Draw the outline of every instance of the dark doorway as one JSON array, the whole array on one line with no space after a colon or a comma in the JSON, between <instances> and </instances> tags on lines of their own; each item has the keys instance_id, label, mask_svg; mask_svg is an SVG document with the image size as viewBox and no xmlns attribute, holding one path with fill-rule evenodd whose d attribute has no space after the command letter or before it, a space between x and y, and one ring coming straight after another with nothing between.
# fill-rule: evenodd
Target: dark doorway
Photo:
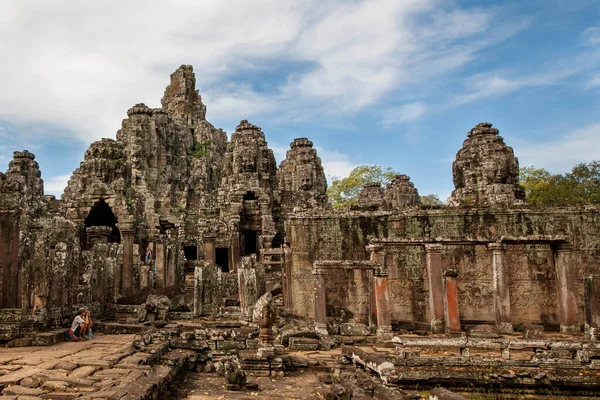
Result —
<instances>
[{"instance_id":1,"label":"dark doorway","mask_svg":"<svg viewBox=\"0 0 600 400\"><path fill-rule=\"evenodd\" d=\"M241 248L243 252L242 256L248 256L252 254L257 254L258 243L258 238L257 231L247 230L241 231Z\"/></svg>"},{"instance_id":2,"label":"dark doorway","mask_svg":"<svg viewBox=\"0 0 600 400\"><path fill-rule=\"evenodd\" d=\"M216 248L216 264L220 267L222 272L229 272L229 248Z\"/></svg>"},{"instance_id":3,"label":"dark doorway","mask_svg":"<svg viewBox=\"0 0 600 400\"><path fill-rule=\"evenodd\" d=\"M100 199L92 208L84 221L85 227L94 226L108 226L113 228L108 240L109 243L120 243L120 232L116 225L118 220L107 203L106 203L104 199Z\"/></svg>"},{"instance_id":4,"label":"dark doorway","mask_svg":"<svg viewBox=\"0 0 600 400\"><path fill-rule=\"evenodd\" d=\"M255 194L255 193L251 191L248 191L244 194L243 199L245 201L254 200L258 200L258 199Z\"/></svg>"},{"instance_id":5,"label":"dark doorway","mask_svg":"<svg viewBox=\"0 0 600 400\"><path fill-rule=\"evenodd\" d=\"M186 260L197 260L197 246L183 246L184 255Z\"/></svg>"}]
</instances>

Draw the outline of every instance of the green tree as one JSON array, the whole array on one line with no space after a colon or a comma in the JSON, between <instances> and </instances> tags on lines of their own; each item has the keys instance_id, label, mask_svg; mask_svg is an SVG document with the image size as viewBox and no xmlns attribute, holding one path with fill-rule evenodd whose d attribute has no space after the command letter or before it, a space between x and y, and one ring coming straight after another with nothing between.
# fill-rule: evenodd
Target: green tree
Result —
<instances>
[{"instance_id":1,"label":"green tree","mask_svg":"<svg viewBox=\"0 0 600 400\"><path fill-rule=\"evenodd\" d=\"M385 186L397 173L392 168L373 165L362 165L353 169L348 177L341 179L338 177L332 177L331 184L327 190L328 197L334 208L341 208L355 203L360 192L365 184L370 183L379 183Z\"/></svg>"},{"instance_id":2,"label":"green tree","mask_svg":"<svg viewBox=\"0 0 600 400\"><path fill-rule=\"evenodd\" d=\"M429 195L420 196L420 199L421 205L430 206L437 205L441 205L444 203L438 198L440 197L436 194L427 194Z\"/></svg>"},{"instance_id":3,"label":"green tree","mask_svg":"<svg viewBox=\"0 0 600 400\"><path fill-rule=\"evenodd\" d=\"M576 165L571 172L563 175L558 174L554 175L543 169L539 169L532 166L526 167L520 169L520 179L521 185L525 188L526 198L529 203L543 205L555 205L600 204L600 162L596 161L588 163L581 163Z\"/></svg>"},{"instance_id":4,"label":"green tree","mask_svg":"<svg viewBox=\"0 0 600 400\"><path fill-rule=\"evenodd\" d=\"M593 161L589 163L582 163L578 164L572 169L571 173L566 174L567 178L574 183L573 184L577 186L577 195L581 202L587 204L595 204L600 205L600 161Z\"/></svg>"}]
</instances>

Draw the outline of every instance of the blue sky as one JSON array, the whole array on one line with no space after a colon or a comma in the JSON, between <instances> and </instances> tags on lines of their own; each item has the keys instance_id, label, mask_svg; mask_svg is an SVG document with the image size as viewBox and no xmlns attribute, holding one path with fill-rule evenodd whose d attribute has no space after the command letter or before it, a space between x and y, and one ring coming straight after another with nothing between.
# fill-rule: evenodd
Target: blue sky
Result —
<instances>
[{"instance_id":1,"label":"blue sky","mask_svg":"<svg viewBox=\"0 0 600 400\"><path fill-rule=\"evenodd\" d=\"M357 164L379 164L409 175L421 194L436 193L444 200L452 190L451 164L467 133L478 122L493 122L523 165L534 165L561 174L577 163L600 159L600 3L586 0L560 1L337 0L329 1L176 1L172 6L157 0L124 2L109 0L101 2L59 1L5 2L0 3L0 46L3 50L0 65L0 171L5 171L13 151L27 149L36 154L48 194L60 195L70 174L77 167L90 143L103 137L114 138L128 107L140 101L157 108L170 75L180 64L193 64L209 121L231 133L242 118L262 127L279 162L294 137L309 137L317 147L328 176L345 176Z\"/></svg>"}]
</instances>

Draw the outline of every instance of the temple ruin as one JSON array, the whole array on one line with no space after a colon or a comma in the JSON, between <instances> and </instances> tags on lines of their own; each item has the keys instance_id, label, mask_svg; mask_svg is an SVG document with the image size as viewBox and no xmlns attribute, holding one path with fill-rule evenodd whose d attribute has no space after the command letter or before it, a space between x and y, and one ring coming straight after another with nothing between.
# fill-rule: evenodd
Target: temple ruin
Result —
<instances>
[{"instance_id":1,"label":"temple ruin","mask_svg":"<svg viewBox=\"0 0 600 400\"><path fill-rule=\"evenodd\" d=\"M66 327L78 307L85 305L106 322L106 332L116 328L126 331L158 321L214 321L227 321L241 330L256 327L257 334L236 345L235 333L212 341L226 341L234 350L262 352L254 358L238 355L246 372L265 367L269 373L286 370L267 349L317 350L344 345L346 359L373 366L383 384L419 383L419 376L397 378L402 365L430 365L409 349L413 347L456 347L462 363L445 365L479 365L473 355L479 347L499 351L497 366L510 359L509 352L526 349L534 355L519 367L539 370L542 357L596 374L585 381L599 391L600 347L598 341L600 318L600 209L594 206L563 208L528 206L519 179L519 163L512 150L490 123L481 123L469 131L452 167L455 190L445 206L421 206L417 189L406 175L398 175L386 186L366 185L353 207L336 211L327 202L325 172L311 140L296 138L279 166L261 128L243 119L229 137L206 120L207 109L198 92L192 66L182 66L172 74L159 109L137 104L129 109L116 138L93 142L71 177L61 199L44 195L40 167L29 151L16 151L6 173L0 173L0 341L6 343ZM395 359L390 370L383 371L381 357L349 345L361 343L393 343ZM566 355L551 346L557 342L570 349ZM189 330L179 328L182 340L192 340ZM485 343L470 339L472 333L488 339ZM237 361L229 361L225 367L237 372ZM295 334L285 335L287 325L296 327ZM545 383L530 377L533 388ZM546 340L533 343L533 332ZM578 385L564 378L563 387Z\"/></svg>"}]
</instances>

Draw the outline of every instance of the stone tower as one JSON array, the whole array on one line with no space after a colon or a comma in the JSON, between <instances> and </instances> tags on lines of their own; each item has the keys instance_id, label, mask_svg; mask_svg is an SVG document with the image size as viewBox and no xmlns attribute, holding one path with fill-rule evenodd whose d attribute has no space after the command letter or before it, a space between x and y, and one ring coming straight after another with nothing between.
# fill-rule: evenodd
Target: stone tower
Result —
<instances>
[{"instance_id":1,"label":"stone tower","mask_svg":"<svg viewBox=\"0 0 600 400\"><path fill-rule=\"evenodd\" d=\"M165 89L164 96L161 100L162 107L172 116L177 119L182 119L190 124L192 119L198 118L204 120L206 117L206 107L203 103L198 90L196 90L196 80L192 65L182 65L171 75L170 85Z\"/></svg>"},{"instance_id":2,"label":"stone tower","mask_svg":"<svg viewBox=\"0 0 600 400\"><path fill-rule=\"evenodd\" d=\"M277 231L281 231L280 220L279 192L277 184L277 168L273 152L268 146L261 128L250 123L246 120L242 120L232 135L225 154L223 164L221 185L219 189L220 218L227 227L228 241L231 245L232 258L234 262L233 268L238 269L239 257L254 254L259 255L261 249L270 248ZM225 232L219 231L221 237Z\"/></svg>"},{"instance_id":3,"label":"stone tower","mask_svg":"<svg viewBox=\"0 0 600 400\"><path fill-rule=\"evenodd\" d=\"M386 200L386 208L389 210L398 210L410 207L417 207L420 203L420 199L418 191L410 180L408 175L400 174L402 175L396 175L387 185L385 194Z\"/></svg>"},{"instance_id":4,"label":"stone tower","mask_svg":"<svg viewBox=\"0 0 600 400\"><path fill-rule=\"evenodd\" d=\"M518 160L513 153L513 149L505 144L497 129L492 127L492 123L480 123L467 133L468 138L464 141L462 149L458 151L453 167L453 179L455 188L448 202L451 206L487 206L502 205L507 206L523 201L525 197L523 188L519 184L519 167Z\"/></svg>"},{"instance_id":5,"label":"stone tower","mask_svg":"<svg viewBox=\"0 0 600 400\"><path fill-rule=\"evenodd\" d=\"M313 143L306 138L296 138L290 145L290 149L286 154L286 159L281 162L278 173L279 186L281 190L281 197L282 209L285 213L293 211L295 209L309 209L319 207L323 207L327 205L327 195L326 197L327 184L324 171L321 163L321 159L317 156L317 151L313 147Z\"/></svg>"}]
</instances>

